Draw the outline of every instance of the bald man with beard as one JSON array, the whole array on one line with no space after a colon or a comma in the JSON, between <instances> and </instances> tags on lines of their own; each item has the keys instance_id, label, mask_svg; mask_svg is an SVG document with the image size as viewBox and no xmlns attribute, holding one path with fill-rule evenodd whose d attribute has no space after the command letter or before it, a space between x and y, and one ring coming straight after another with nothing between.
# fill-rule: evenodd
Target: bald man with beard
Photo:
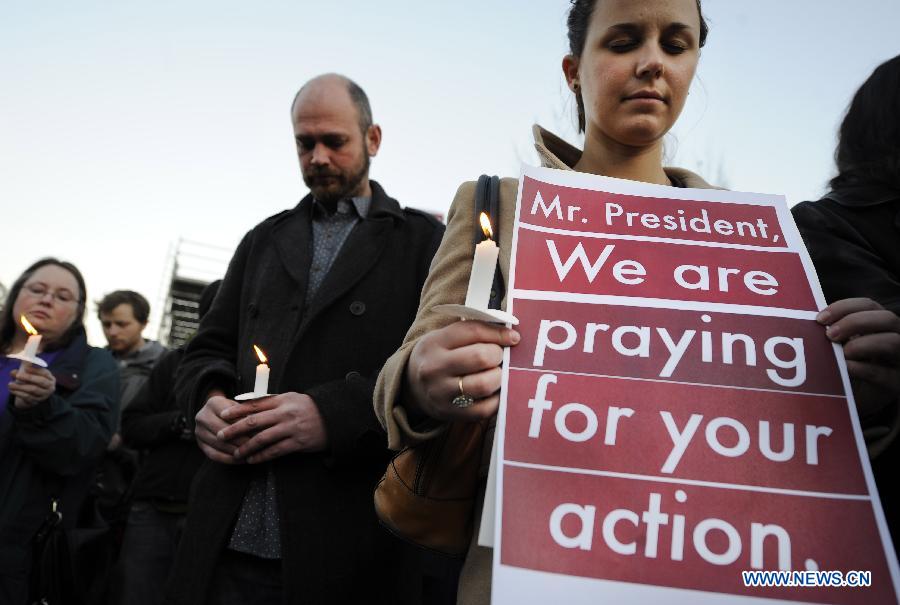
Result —
<instances>
[{"instance_id":1,"label":"bald man with beard","mask_svg":"<svg viewBox=\"0 0 900 605\"><path fill-rule=\"evenodd\" d=\"M416 313L420 292L445 228L430 214L403 208L369 177L370 159L378 153L382 135L362 89L344 76L325 74L303 85L293 101L291 115L302 176L310 192L297 206L263 221L247 234L236 250L216 300L189 346L178 375L177 394L196 414L195 436L207 459L195 478L187 523L167 597L168 604L395 603L394 582L390 574L394 541L377 523L371 495L390 457L385 436L372 408L373 387L380 368L401 342ZM269 396L240 404L235 395L253 390L257 360L253 344L265 351L270 369Z\"/></svg>"}]
</instances>

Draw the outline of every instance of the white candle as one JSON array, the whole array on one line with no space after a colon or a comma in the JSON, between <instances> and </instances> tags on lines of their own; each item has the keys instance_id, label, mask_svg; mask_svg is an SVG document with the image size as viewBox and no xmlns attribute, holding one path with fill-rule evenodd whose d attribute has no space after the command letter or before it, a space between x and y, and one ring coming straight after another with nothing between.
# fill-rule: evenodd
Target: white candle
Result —
<instances>
[{"instance_id":1,"label":"white candle","mask_svg":"<svg viewBox=\"0 0 900 605\"><path fill-rule=\"evenodd\" d=\"M267 357L259 347L254 344L253 347L260 363L256 368L255 381L253 392L256 395L265 395L267 394L270 369L266 362L267 362Z\"/></svg>"},{"instance_id":2,"label":"white candle","mask_svg":"<svg viewBox=\"0 0 900 605\"><path fill-rule=\"evenodd\" d=\"M42 336L38 334L29 336L26 345L22 354L24 357L33 358L37 357L38 348L42 338Z\"/></svg>"},{"instance_id":3,"label":"white candle","mask_svg":"<svg viewBox=\"0 0 900 605\"><path fill-rule=\"evenodd\" d=\"M28 358L36 358L39 345L42 337L23 314L20 317L20 323L29 335L26 345L21 355Z\"/></svg>"},{"instance_id":4,"label":"white candle","mask_svg":"<svg viewBox=\"0 0 900 605\"><path fill-rule=\"evenodd\" d=\"M465 302L465 306L478 309L487 309L499 254L499 249L496 243L490 238L492 234L489 221L486 214L481 213L481 224L487 238L475 246L475 253Z\"/></svg>"},{"instance_id":5,"label":"white candle","mask_svg":"<svg viewBox=\"0 0 900 605\"><path fill-rule=\"evenodd\" d=\"M270 369L268 365L264 363L260 363L256 368L255 382L253 392L258 395L263 395L267 394Z\"/></svg>"}]
</instances>

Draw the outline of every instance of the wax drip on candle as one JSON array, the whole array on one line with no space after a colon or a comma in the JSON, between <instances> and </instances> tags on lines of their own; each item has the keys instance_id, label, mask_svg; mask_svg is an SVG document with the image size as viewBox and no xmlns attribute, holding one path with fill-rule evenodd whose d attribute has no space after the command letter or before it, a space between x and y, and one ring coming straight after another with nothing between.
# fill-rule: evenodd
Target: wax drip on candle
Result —
<instances>
[{"instance_id":1,"label":"wax drip on candle","mask_svg":"<svg viewBox=\"0 0 900 605\"><path fill-rule=\"evenodd\" d=\"M33 358L37 357L37 351L41 341L41 336L23 314L20 318L21 324L29 335L27 342L22 354L24 357Z\"/></svg>"},{"instance_id":2,"label":"wax drip on candle","mask_svg":"<svg viewBox=\"0 0 900 605\"><path fill-rule=\"evenodd\" d=\"M267 394L270 369L267 363L267 357L259 347L254 344L253 347L260 363L256 368L255 382L254 386L253 393L257 395L263 395Z\"/></svg>"}]
</instances>

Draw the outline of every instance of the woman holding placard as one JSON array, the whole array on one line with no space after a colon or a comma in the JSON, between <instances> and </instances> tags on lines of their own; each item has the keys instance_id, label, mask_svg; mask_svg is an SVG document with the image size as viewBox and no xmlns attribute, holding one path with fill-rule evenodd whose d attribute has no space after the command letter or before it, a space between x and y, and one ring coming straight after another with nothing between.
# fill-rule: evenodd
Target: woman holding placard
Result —
<instances>
[{"instance_id":1,"label":"woman holding placard","mask_svg":"<svg viewBox=\"0 0 900 605\"><path fill-rule=\"evenodd\" d=\"M672 128L685 103L708 31L699 0L573 0L568 19L569 54L562 61L563 74L577 104L579 127L585 134L584 148L579 150L539 127L534 127L535 145L544 166L675 187L710 188L702 178L686 170L663 166L663 136ZM493 435L492 420L498 410L503 347L516 345L521 340L516 330L478 322L461 322L434 312L436 306L463 302L472 266L475 186L469 182L460 188L448 214L448 228L423 290L418 315L401 348L387 361L376 388L375 408L388 432L390 446L397 449L436 438L445 431L453 437L468 422L474 433L485 421L490 423L481 453L481 485L471 509L480 513ZM490 595L491 550L473 544L469 547L459 584L459 603L487 603ZM507 284L518 180L501 180L499 224L500 271ZM829 322L841 320L843 308L833 309Z\"/></svg>"},{"instance_id":2,"label":"woman holding placard","mask_svg":"<svg viewBox=\"0 0 900 605\"><path fill-rule=\"evenodd\" d=\"M663 137L674 124L685 103L708 30L698 1L574 0L568 18L570 53L562 60L563 73L577 103L579 127L585 134L584 150L577 149L541 127L534 126L535 145L544 166L679 187L708 188L709 184L691 171L663 166ZM473 321L460 322L431 310L439 304L464 302L473 255L474 208L475 184L462 184L448 214L448 228L423 291L418 316L402 347L388 361L377 383L375 407L388 432L390 446L396 448L434 438L444 429L436 423L471 423L473 427L497 414L503 347L517 344L520 336L515 330ZM459 585L459 603L484 603L489 602L491 551L473 544L468 550ZM518 179L501 180L499 224L500 271L507 283ZM481 488L472 509L480 513L493 434L489 428L481 452ZM467 400L468 395L475 403L461 407Z\"/></svg>"},{"instance_id":3,"label":"woman holding placard","mask_svg":"<svg viewBox=\"0 0 900 605\"><path fill-rule=\"evenodd\" d=\"M87 492L95 463L113 434L118 410L118 375L116 363L107 352L87 345L83 321L86 299L84 280L73 264L48 258L34 263L13 283L7 300L0 313L0 461L0 583L0 602L19 605L28 599L28 578L35 534L50 516L55 499L65 528L75 523L79 503Z\"/></svg>"}]
</instances>

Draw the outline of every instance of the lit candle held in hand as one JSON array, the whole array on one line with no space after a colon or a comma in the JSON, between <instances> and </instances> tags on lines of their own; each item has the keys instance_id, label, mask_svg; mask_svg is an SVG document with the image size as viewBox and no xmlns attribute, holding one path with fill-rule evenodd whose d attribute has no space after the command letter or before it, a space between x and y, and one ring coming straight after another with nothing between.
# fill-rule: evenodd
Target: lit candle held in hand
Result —
<instances>
[{"instance_id":1,"label":"lit candle held in hand","mask_svg":"<svg viewBox=\"0 0 900 605\"><path fill-rule=\"evenodd\" d=\"M22 356L28 358L36 358L42 337L23 314L20 318L21 324L29 335L26 345L22 353Z\"/></svg>"},{"instance_id":2,"label":"lit candle held in hand","mask_svg":"<svg viewBox=\"0 0 900 605\"><path fill-rule=\"evenodd\" d=\"M490 220L486 213L481 213L480 217L481 227L487 239L476 245L470 278L466 297L465 306L478 309L487 309L488 305L499 253L499 248L492 238L493 236Z\"/></svg>"},{"instance_id":3,"label":"lit candle held in hand","mask_svg":"<svg viewBox=\"0 0 900 605\"><path fill-rule=\"evenodd\" d=\"M261 363L256 367L255 382L253 392L256 395L265 395L267 394L270 369L267 363L267 358L261 349L257 345L252 345Z\"/></svg>"}]
</instances>

